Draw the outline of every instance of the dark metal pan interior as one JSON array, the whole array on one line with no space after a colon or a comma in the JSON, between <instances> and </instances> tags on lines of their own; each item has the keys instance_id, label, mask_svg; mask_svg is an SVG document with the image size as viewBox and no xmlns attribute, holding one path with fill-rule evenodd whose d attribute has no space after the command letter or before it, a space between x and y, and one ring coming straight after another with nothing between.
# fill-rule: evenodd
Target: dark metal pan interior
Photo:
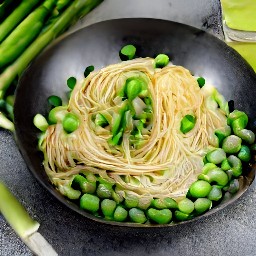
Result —
<instances>
[{"instance_id":1,"label":"dark metal pan interior","mask_svg":"<svg viewBox=\"0 0 256 256\"><path fill-rule=\"evenodd\" d=\"M150 227L146 225L111 222L99 219L81 210L74 204L58 193L51 184L42 166L42 159L37 149L37 139L38 131L33 125L33 118L35 114L40 113L44 115L48 113L47 97L51 95L58 95L64 99L68 91L66 80L72 75L81 80L85 67L93 64L97 70L109 64L117 63L120 61L118 53L121 47L127 44L135 44L138 50L138 56L144 57L149 56L153 57L160 53L167 53L174 64L184 66L196 75L205 77L206 81L215 85L227 100L234 100L236 109L245 111L249 116L251 120L255 120L256 116L256 76L251 67L232 49L223 42L208 33L189 26L168 21L142 18L144 19L121 19L102 22L87 27L57 41L46 50L33 62L20 79L16 94L15 111L15 123L17 144L31 172L36 178L48 191L69 208L88 218L110 224L131 227ZM244 193L253 181L255 174L255 167L247 171L241 182L240 191L232 198L209 211L204 216L209 215L232 203ZM172 226L173 224L164 226Z\"/></svg>"}]
</instances>

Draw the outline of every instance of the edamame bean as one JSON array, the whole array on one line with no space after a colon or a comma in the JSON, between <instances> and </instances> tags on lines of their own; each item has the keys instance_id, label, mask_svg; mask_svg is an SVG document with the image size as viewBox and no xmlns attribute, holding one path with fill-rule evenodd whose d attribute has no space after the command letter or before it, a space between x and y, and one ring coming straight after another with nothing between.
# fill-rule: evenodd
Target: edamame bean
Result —
<instances>
[{"instance_id":1,"label":"edamame bean","mask_svg":"<svg viewBox=\"0 0 256 256\"><path fill-rule=\"evenodd\" d=\"M224 159L221 164L221 169L225 171L227 171L231 169L231 167L227 159Z\"/></svg>"},{"instance_id":2,"label":"edamame bean","mask_svg":"<svg viewBox=\"0 0 256 256\"><path fill-rule=\"evenodd\" d=\"M206 181L202 180L198 180L193 183L192 184L189 189L191 196L197 198L202 198L207 196L210 192L212 188L210 184Z\"/></svg>"},{"instance_id":3,"label":"edamame bean","mask_svg":"<svg viewBox=\"0 0 256 256\"><path fill-rule=\"evenodd\" d=\"M68 113L67 111L67 107L65 106L58 106L60 107L56 107L51 110L48 115L48 119L50 124L55 124L59 121L61 122L64 118L67 113Z\"/></svg>"},{"instance_id":4,"label":"edamame bean","mask_svg":"<svg viewBox=\"0 0 256 256\"><path fill-rule=\"evenodd\" d=\"M122 48L119 53L120 59L124 61L133 59L135 56L136 52L136 48L135 46L130 44L131 45L127 45L123 47Z\"/></svg>"},{"instance_id":5,"label":"edamame bean","mask_svg":"<svg viewBox=\"0 0 256 256\"><path fill-rule=\"evenodd\" d=\"M248 146L244 145L242 145L240 150L238 154L238 158L243 161L245 162L249 162L251 158L251 154L250 149Z\"/></svg>"},{"instance_id":6,"label":"edamame bean","mask_svg":"<svg viewBox=\"0 0 256 256\"><path fill-rule=\"evenodd\" d=\"M191 217L189 214L182 212L178 210L177 209L174 213L175 217L178 221L185 221L190 219Z\"/></svg>"},{"instance_id":7,"label":"edamame bean","mask_svg":"<svg viewBox=\"0 0 256 256\"><path fill-rule=\"evenodd\" d=\"M62 194L70 199L74 200L77 199L81 196L81 192L78 190L73 189L70 185L71 184L66 184L68 185L60 186L58 188L59 190L61 194Z\"/></svg>"},{"instance_id":8,"label":"edamame bean","mask_svg":"<svg viewBox=\"0 0 256 256\"><path fill-rule=\"evenodd\" d=\"M100 200L97 196L89 194L84 194L80 199L80 208L85 209L83 210L87 210L91 212L95 212L99 210L100 204Z\"/></svg>"},{"instance_id":9,"label":"edamame bean","mask_svg":"<svg viewBox=\"0 0 256 256\"><path fill-rule=\"evenodd\" d=\"M122 222L126 220L128 215L128 211L126 210L121 206L117 206L116 210L115 208L114 216L114 220L120 222Z\"/></svg>"},{"instance_id":10,"label":"edamame bean","mask_svg":"<svg viewBox=\"0 0 256 256\"><path fill-rule=\"evenodd\" d=\"M217 168L217 165L216 165L212 163L207 163L203 166L202 171L203 174L209 173L207 172L212 169Z\"/></svg>"},{"instance_id":11,"label":"edamame bean","mask_svg":"<svg viewBox=\"0 0 256 256\"><path fill-rule=\"evenodd\" d=\"M178 207L179 211L180 211L184 213L189 214L193 212L194 208L194 204L190 199L186 198L182 199L179 203L178 201Z\"/></svg>"},{"instance_id":12,"label":"edamame bean","mask_svg":"<svg viewBox=\"0 0 256 256\"><path fill-rule=\"evenodd\" d=\"M146 198L140 198L138 203L137 207L143 210L149 209L147 208L151 205L152 199L153 198L148 197Z\"/></svg>"},{"instance_id":13,"label":"edamame bean","mask_svg":"<svg viewBox=\"0 0 256 256\"><path fill-rule=\"evenodd\" d=\"M229 154L233 154L239 152L239 151L241 148L242 139L235 135L231 135L227 137L223 140L223 142L222 147L225 152Z\"/></svg>"},{"instance_id":14,"label":"edamame bean","mask_svg":"<svg viewBox=\"0 0 256 256\"><path fill-rule=\"evenodd\" d=\"M87 193L92 194L95 192L96 188L96 182L88 182L86 178L81 175L76 175L73 180L72 183L72 187L77 188L75 189L80 189L83 193Z\"/></svg>"},{"instance_id":15,"label":"edamame bean","mask_svg":"<svg viewBox=\"0 0 256 256\"><path fill-rule=\"evenodd\" d=\"M198 179L204 180L210 183L215 182L218 184L216 185L224 186L228 183L229 179L227 174L220 168L216 168L209 170L207 174L200 174L198 177Z\"/></svg>"},{"instance_id":16,"label":"edamame bean","mask_svg":"<svg viewBox=\"0 0 256 256\"><path fill-rule=\"evenodd\" d=\"M169 57L165 54L160 54L156 56L155 61L155 67L158 68L162 68L168 65L169 61Z\"/></svg>"},{"instance_id":17,"label":"edamame bean","mask_svg":"<svg viewBox=\"0 0 256 256\"><path fill-rule=\"evenodd\" d=\"M67 133L71 133L78 129L80 123L78 118L75 114L71 113L67 113L62 121L63 128Z\"/></svg>"},{"instance_id":18,"label":"edamame bean","mask_svg":"<svg viewBox=\"0 0 256 256\"><path fill-rule=\"evenodd\" d=\"M149 208L151 209L148 209L147 214L150 219L159 224L166 224L170 222L172 218L172 212L168 209L157 210L153 208Z\"/></svg>"},{"instance_id":19,"label":"edamame bean","mask_svg":"<svg viewBox=\"0 0 256 256\"><path fill-rule=\"evenodd\" d=\"M97 195L101 198L111 198L112 194L112 190L113 191L111 187L112 186L110 186L106 184L99 184L97 189L96 191Z\"/></svg>"},{"instance_id":20,"label":"edamame bean","mask_svg":"<svg viewBox=\"0 0 256 256\"><path fill-rule=\"evenodd\" d=\"M230 126L226 126L221 128L220 128L216 130L215 131L215 135L217 136L219 140L219 144L221 144L225 138L229 136L230 134L231 136L231 128Z\"/></svg>"},{"instance_id":21,"label":"edamame bean","mask_svg":"<svg viewBox=\"0 0 256 256\"><path fill-rule=\"evenodd\" d=\"M153 200L151 205L153 206L151 207L154 207L158 209L176 209L178 206L177 202L174 199L170 198L164 198L162 199L155 199Z\"/></svg>"},{"instance_id":22,"label":"edamame bean","mask_svg":"<svg viewBox=\"0 0 256 256\"><path fill-rule=\"evenodd\" d=\"M137 196L133 195L127 195L125 199L124 204L127 208L133 208L137 207L139 202L139 198Z\"/></svg>"},{"instance_id":23,"label":"edamame bean","mask_svg":"<svg viewBox=\"0 0 256 256\"><path fill-rule=\"evenodd\" d=\"M129 211L129 215L131 220L134 222L142 224L146 222L147 219L144 212L142 210L135 208L131 208Z\"/></svg>"},{"instance_id":24,"label":"edamame bean","mask_svg":"<svg viewBox=\"0 0 256 256\"><path fill-rule=\"evenodd\" d=\"M239 183L238 179L235 179L231 181L229 187L227 191L231 193L231 194L235 194L239 189Z\"/></svg>"},{"instance_id":25,"label":"edamame bean","mask_svg":"<svg viewBox=\"0 0 256 256\"><path fill-rule=\"evenodd\" d=\"M207 154L206 156L208 161L214 164L219 164L226 158L226 154L223 149L219 148L216 149L208 153Z\"/></svg>"},{"instance_id":26,"label":"edamame bean","mask_svg":"<svg viewBox=\"0 0 256 256\"><path fill-rule=\"evenodd\" d=\"M196 212L199 214L201 214L205 212L211 208L212 207L212 203L211 200L210 200L207 198L198 198L194 203Z\"/></svg>"},{"instance_id":27,"label":"edamame bean","mask_svg":"<svg viewBox=\"0 0 256 256\"><path fill-rule=\"evenodd\" d=\"M207 197L209 200L214 201L219 201L222 197L222 190L216 186L214 185L213 184L212 189Z\"/></svg>"},{"instance_id":28,"label":"edamame bean","mask_svg":"<svg viewBox=\"0 0 256 256\"><path fill-rule=\"evenodd\" d=\"M105 217L112 217L114 214L116 207L117 204L116 203L114 200L106 199L104 199L101 203L101 207L102 213L103 213Z\"/></svg>"},{"instance_id":29,"label":"edamame bean","mask_svg":"<svg viewBox=\"0 0 256 256\"><path fill-rule=\"evenodd\" d=\"M230 155L228 158L229 164L230 164L232 168L231 169L233 173L234 178L235 177L239 177L242 173L242 164L241 160L237 157L233 155Z\"/></svg>"}]
</instances>

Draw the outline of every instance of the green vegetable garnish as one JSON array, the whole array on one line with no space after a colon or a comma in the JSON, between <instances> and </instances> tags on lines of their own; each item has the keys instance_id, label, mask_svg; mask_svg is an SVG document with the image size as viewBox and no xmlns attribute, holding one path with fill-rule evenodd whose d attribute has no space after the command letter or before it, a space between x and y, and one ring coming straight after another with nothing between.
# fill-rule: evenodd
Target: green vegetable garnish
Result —
<instances>
[{"instance_id":1,"label":"green vegetable garnish","mask_svg":"<svg viewBox=\"0 0 256 256\"><path fill-rule=\"evenodd\" d=\"M49 96L47 100L49 104L55 107L63 105L62 104L62 99L60 97L53 95L51 96Z\"/></svg>"},{"instance_id":2,"label":"green vegetable garnish","mask_svg":"<svg viewBox=\"0 0 256 256\"><path fill-rule=\"evenodd\" d=\"M169 61L169 57L165 54L159 54L155 59L155 67L158 68L162 68L168 65Z\"/></svg>"},{"instance_id":3,"label":"green vegetable garnish","mask_svg":"<svg viewBox=\"0 0 256 256\"><path fill-rule=\"evenodd\" d=\"M33 123L37 128L43 132L47 130L45 129L47 129L49 125L45 117L40 114L39 114L35 115L35 116L33 120Z\"/></svg>"},{"instance_id":4,"label":"green vegetable garnish","mask_svg":"<svg viewBox=\"0 0 256 256\"><path fill-rule=\"evenodd\" d=\"M184 134L188 133L190 131L194 128L196 122L196 118L194 116L190 115L185 115L181 121L180 131Z\"/></svg>"},{"instance_id":5,"label":"green vegetable garnish","mask_svg":"<svg viewBox=\"0 0 256 256\"><path fill-rule=\"evenodd\" d=\"M84 70L84 75L85 79L93 70L94 72L94 66L91 65L91 66L86 67L85 72Z\"/></svg>"},{"instance_id":6,"label":"green vegetable garnish","mask_svg":"<svg viewBox=\"0 0 256 256\"><path fill-rule=\"evenodd\" d=\"M203 77L199 77L197 80L199 87L202 88L205 84L205 79Z\"/></svg>"},{"instance_id":7,"label":"green vegetable garnish","mask_svg":"<svg viewBox=\"0 0 256 256\"><path fill-rule=\"evenodd\" d=\"M136 53L136 49L135 46L131 45L127 45L125 46L121 49L119 53L120 59L124 61L133 59L134 58Z\"/></svg>"},{"instance_id":8,"label":"green vegetable garnish","mask_svg":"<svg viewBox=\"0 0 256 256\"><path fill-rule=\"evenodd\" d=\"M67 84L70 89L73 90L75 86L77 81L75 77L71 77L67 80Z\"/></svg>"},{"instance_id":9,"label":"green vegetable garnish","mask_svg":"<svg viewBox=\"0 0 256 256\"><path fill-rule=\"evenodd\" d=\"M79 123L80 123L78 118L75 114L71 113L67 113L62 121L63 128L67 133L71 133L75 131L79 127Z\"/></svg>"}]
</instances>

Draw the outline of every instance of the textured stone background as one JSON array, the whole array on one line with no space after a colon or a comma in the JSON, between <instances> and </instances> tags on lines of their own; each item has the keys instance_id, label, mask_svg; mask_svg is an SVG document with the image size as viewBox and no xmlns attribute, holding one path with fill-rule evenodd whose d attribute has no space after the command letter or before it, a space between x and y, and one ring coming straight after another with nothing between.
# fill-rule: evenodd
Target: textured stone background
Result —
<instances>
[{"instance_id":1,"label":"textured stone background","mask_svg":"<svg viewBox=\"0 0 256 256\"><path fill-rule=\"evenodd\" d=\"M166 230L136 231L129 229L123 230L117 227L111 227L107 225L98 225L82 217L63 206L44 189L39 184L29 172L16 146L12 135L5 131L0 131L0 179L4 181L36 220L41 223L40 232L53 246L60 255L109 255L113 256L122 255L156 255L160 256L165 255L181 256L192 255L196 256L215 255L241 255L245 256L256 255L256 220L256 205L255 182L242 197L232 205L206 218L191 223ZM136 17L151 17L177 21L209 31L222 39L222 35L220 23L220 8L218 0L160 0L156 1L142 0L131 0L127 1L117 0L107 0L92 12L73 29L99 21L113 18ZM0 255L6 256L25 255L32 255L30 252L0 215Z\"/></svg>"}]
</instances>

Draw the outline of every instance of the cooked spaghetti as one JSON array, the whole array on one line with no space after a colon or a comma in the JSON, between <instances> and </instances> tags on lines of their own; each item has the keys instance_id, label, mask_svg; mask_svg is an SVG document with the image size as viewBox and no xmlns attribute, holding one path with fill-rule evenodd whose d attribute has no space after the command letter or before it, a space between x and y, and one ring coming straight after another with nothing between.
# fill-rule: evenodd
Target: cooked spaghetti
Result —
<instances>
[{"instance_id":1,"label":"cooked spaghetti","mask_svg":"<svg viewBox=\"0 0 256 256\"><path fill-rule=\"evenodd\" d=\"M115 191L124 197L128 195L135 195L141 198L161 198L170 197L177 200L185 197L189 187L197 178L202 171L204 155L208 152L211 147L218 147L214 133L217 128L224 128L227 124L227 114L223 108L219 108L212 94L218 92L210 86L199 87L196 78L186 69L180 66L170 65L160 69L154 67L154 59L148 58L140 58L108 66L98 71L94 71L82 82L76 85L73 91L66 111L73 113L77 116L80 122L78 129L68 135L64 130L61 122L49 126L40 143L40 148L44 153L44 165L47 175L61 192L61 187L71 182L74 175L85 172L99 176L115 185ZM133 79L139 80L141 84L141 89L137 96L129 99L126 84ZM183 116L193 116L196 121L193 128L185 133L181 132L181 121ZM98 125L97 120L102 117L105 125Z\"/></svg>"}]
</instances>

